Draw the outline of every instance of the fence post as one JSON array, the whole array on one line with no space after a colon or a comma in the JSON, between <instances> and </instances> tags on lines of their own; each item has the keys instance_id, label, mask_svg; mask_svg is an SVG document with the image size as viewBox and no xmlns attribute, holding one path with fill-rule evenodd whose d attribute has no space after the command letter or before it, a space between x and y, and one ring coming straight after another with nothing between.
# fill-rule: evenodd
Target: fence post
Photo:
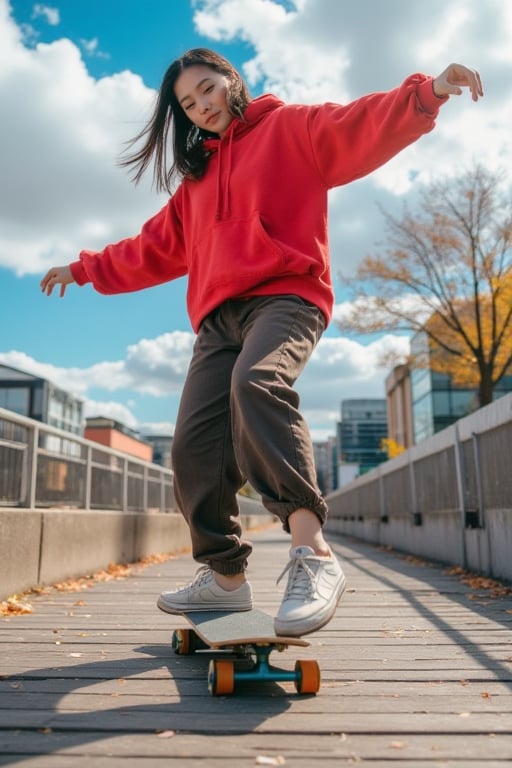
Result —
<instances>
[{"instance_id":1,"label":"fence post","mask_svg":"<svg viewBox=\"0 0 512 768\"><path fill-rule=\"evenodd\" d=\"M86 450L85 492L84 503L84 508L89 511L91 507L92 493L92 447L87 445Z\"/></svg>"},{"instance_id":2,"label":"fence post","mask_svg":"<svg viewBox=\"0 0 512 768\"><path fill-rule=\"evenodd\" d=\"M122 511L126 512L128 509L128 460L126 457L123 461L123 471L122 494Z\"/></svg>"},{"instance_id":3,"label":"fence post","mask_svg":"<svg viewBox=\"0 0 512 768\"><path fill-rule=\"evenodd\" d=\"M480 457L478 437L477 433L473 432L471 434L473 447L473 451L475 471L478 511L478 523L485 535L487 547L488 573L491 577L493 576L492 553L491 533L487 525L487 521L482 482L482 478Z\"/></svg>"},{"instance_id":4,"label":"fence post","mask_svg":"<svg viewBox=\"0 0 512 768\"><path fill-rule=\"evenodd\" d=\"M379 473L379 494L380 516L380 523L389 523L389 517L386 510L386 502L384 488L384 479L381 466L380 465L378 469Z\"/></svg>"},{"instance_id":5,"label":"fence post","mask_svg":"<svg viewBox=\"0 0 512 768\"><path fill-rule=\"evenodd\" d=\"M37 464L39 440L39 427L36 425L29 427L29 448L27 458L27 492L25 497L27 505L29 509L35 509L36 505L37 487Z\"/></svg>"},{"instance_id":6,"label":"fence post","mask_svg":"<svg viewBox=\"0 0 512 768\"><path fill-rule=\"evenodd\" d=\"M478 511L478 524L480 528L486 528L486 518L483 498L483 494L481 476L481 471L478 440L478 435L473 431L471 435L472 440L474 461Z\"/></svg>"},{"instance_id":7,"label":"fence post","mask_svg":"<svg viewBox=\"0 0 512 768\"><path fill-rule=\"evenodd\" d=\"M454 446L456 469L456 477L460 511L461 538L463 567L467 568L466 526L466 506L464 488L464 468L462 452L460 441L458 423L454 424Z\"/></svg>"},{"instance_id":8,"label":"fence post","mask_svg":"<svg viewBox=\"0 0 512 768\"><path fill-rule=\"evenodd\" d=\"M420 512L418 512L418 504L414 471L414 463L411 455L409 458L409 472L410 476L411 498L412 510L413 526L420 526L422 523L422 517Z\"/></svg>"},{"instance_id":9,"label":"fence post","mask_svg":"<svg viewBox=\"0 0 512 768\"><path fill-rule=\"evenodd\" d=\"M148 468L144 465L143 472L143 502L142 500L143 508L143 512L147 512L148 508L149 498L149 487L148 489L149 481L149 473Z\"/></svg>"}]
</instances>

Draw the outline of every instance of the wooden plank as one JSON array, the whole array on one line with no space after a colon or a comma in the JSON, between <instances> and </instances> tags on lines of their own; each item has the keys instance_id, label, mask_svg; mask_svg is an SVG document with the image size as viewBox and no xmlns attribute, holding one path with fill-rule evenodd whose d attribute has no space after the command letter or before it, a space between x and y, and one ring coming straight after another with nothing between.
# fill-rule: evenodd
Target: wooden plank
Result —
<instances>
[{"instance_id":1,"label":"wooden plank","mask_svg":"<svg viewBox=\"0 0 512 768\"><path fill-rule=\"evenodd\" d=\"M302 658L319 658L323 681L318 697L300 697L289 683L247 686L233 697L210 698L207 693L206 676L209 654L177 657L169 647L176 617L159 613L154 602L159 592L191 578L197 567L187 556L148 568L128 579L96 584L78 593L54 593L34 599L35 613L0 621L0 688L0 765L28 765L32 768L72 768L87 765L129 768L176 764L183 768L254 765L257 755L281 756L295 768L310 768L319 762L340 766L371 760L372 767L442 768L502 768L512 762L512 601L510 596L492 600L436 566L424 567L397 555L359 542L333 541L334 550L342 557L349 587L335 618L324 630L308 637L312 645L299 651ZM250 574L260 608L276 613L280 598L273 583L287 557L288 539L279 530L258 533ZM290 650L279 658L279 666L292 669L295 656Z\"/></svg>"},{"instance_id":2,"label":"wooden plank","mask_svg":"<svg viewBox=\"0 0 512 768\"><path fill-rule=\"evenodd\" d=\"M239 761L239 765L255 765L256 755L283 755L287 765L297 766L299 760L303 761L301 768L311 768L327 760L351 760L353 765L366 760L371 761L372 768L381 760L387 768L395 762L403 768L419 768L423 760L430 768L445 767L441 761L454 761L454 768L467 768L473 764L475 768L490 768L492 761L509 767L512 756L512 738L498 734L483 738L478 735L446 735L412 734L404 738L398 738L392 734L353 734L341 731L312 740L310 735L292 734L277 734L273 737L258 733L241 734L235 737L218 734L215 739L210 735L170 733L165 738L156 732L152 734L124 734L109 736L102 732L89 731L80 733L50 731L42 736L36 733L7 731L0 735L0 753L14 763L11 756L40 754L43 743L43 753L55 761L57 756L64 758L61 764L67 768L75 763L70 757L84 756L96 766L98 758L108 755L123 760L139 760L139 765L146 768L146 760L152 758L181 759L186 768L191 768L189 761L202 760L202 767L217 765L213 760Z\"/></svg>"}]
</instances>

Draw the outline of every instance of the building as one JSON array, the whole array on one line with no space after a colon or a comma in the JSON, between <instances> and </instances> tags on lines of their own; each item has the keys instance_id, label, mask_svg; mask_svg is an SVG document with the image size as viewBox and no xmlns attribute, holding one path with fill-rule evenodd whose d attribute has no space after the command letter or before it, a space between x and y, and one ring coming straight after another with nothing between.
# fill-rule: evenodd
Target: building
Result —
<instances>
[{"instance_id":1,"label":"building","mask_svg":"<svg viewBox=\"0 0 512 768\"><path fill-rule=\"evenodd\" d=\"M10 410L18 414L44 423L81 436L83 428L83 401L56 386L50 381L2 364L0 364L0 407Z\"/></svg>"},{"instance_id":2,"label":"building","mask_svg":"<svg viewBox=\"0 0 512 768\"><path fill-rule=\"evenodd\" d=\"M397 365L387 377L385 382L386 390L388 432L387 436L398 445L406 449L411 447L414 443L414 435L410 369L408 365Z\"/></svg>"},{"instance_id":3,"label":"building","mask_svg":"<svg viewBox=\"0 0 512 768\"><path fill-rule=\"evenodd\" d=\"M151 445L140 438L139 434L134 430L112 419L99 416L86 419L86 425L84 433L85 438L121 452L131 455L148 462L152 462L153 453L153 449Z\"/></svg>"},{"instance_id":4,"label":"building","mask_svg":"<svg viewBox=\"0 0 512 768\"><path fill-rule=\"evenodd\" d=\"M381 448L381 443L388 433L386 403L386 398L368 398L366 399L353 399L343 400L341 404L341 422L339 426L339 453L342 464L358 465L360 475L375 467L387 459L387 452Z\"/></svg>"},{"instance_id":5,"label":"building","mask_svg":"<svg viewBox=\"0 0 512 768\"><path fill-rule=\"evenodd\" d=\"M313 443L314 457L317 475L318 484L323 495L327 495L337 489L338 485L338 473L337 469L338 463L338 456L337 441L335 437L329 437L326 441Z\"/></svg>"},{"instance_id":6,"label":"building","mask_svg":"<svg viewBox=\"0 0 512 768\"><path fill-rule=\"evenodd\" d=\"M411 340L411 350L413 357L421 364L411 368L410 378L413 430L414 440L416 444L451 425L459 419L478 409L478 394L476 389L453 384L452 377L448 374L432 371L429 366L430 350L427 334L418 333ZM504 378L495 386L494 400L512 391L512 375Z\"/></svg>"},{"instance_id":7,"label":"building","mask_svg":"<svg viewBox=\"0 0 512 768\"><path fill-rule=\"evenodd\" d=\"M151 435L145 434L143 436L143 440L151 445L153 450L152 458L152 462L166 468L171 468L171 452L173 437L168 435Z\"/></svg>"}]
</instances>

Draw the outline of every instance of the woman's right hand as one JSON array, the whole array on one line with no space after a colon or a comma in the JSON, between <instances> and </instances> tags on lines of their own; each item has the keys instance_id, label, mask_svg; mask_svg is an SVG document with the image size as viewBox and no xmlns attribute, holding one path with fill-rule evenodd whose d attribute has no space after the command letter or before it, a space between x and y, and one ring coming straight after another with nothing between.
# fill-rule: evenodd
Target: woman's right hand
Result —
<instances>
[{"instance_id":1,"label":"woman's right hand","mask_svg":"<svg viewBox=\"0 0 512 768\"><path fill-rule=\"evenodd\" d=\"M64 296L67 285L74 282L70 267L67 264L66 266L56 267L52 267L41 280L40 285L43 292L50 296L55 286L60 284L60 297Z\"/></svg>"}]
</instances>

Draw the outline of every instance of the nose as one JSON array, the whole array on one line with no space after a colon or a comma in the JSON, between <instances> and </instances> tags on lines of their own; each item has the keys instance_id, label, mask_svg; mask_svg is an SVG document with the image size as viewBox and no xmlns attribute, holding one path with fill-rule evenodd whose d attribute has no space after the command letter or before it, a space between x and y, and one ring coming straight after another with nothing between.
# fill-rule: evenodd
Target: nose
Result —
<instances>
[{"instance_id":1,"label":"nose","mask_svg":"<svg viewBox=\"0 0 512 768\"><path fill-rule=\"evenodd\" d=\"M209 111L210 107L208 100L203 98L199 100L199 109L201 114L205 114Z\"/></svg>"}]
</instances>

